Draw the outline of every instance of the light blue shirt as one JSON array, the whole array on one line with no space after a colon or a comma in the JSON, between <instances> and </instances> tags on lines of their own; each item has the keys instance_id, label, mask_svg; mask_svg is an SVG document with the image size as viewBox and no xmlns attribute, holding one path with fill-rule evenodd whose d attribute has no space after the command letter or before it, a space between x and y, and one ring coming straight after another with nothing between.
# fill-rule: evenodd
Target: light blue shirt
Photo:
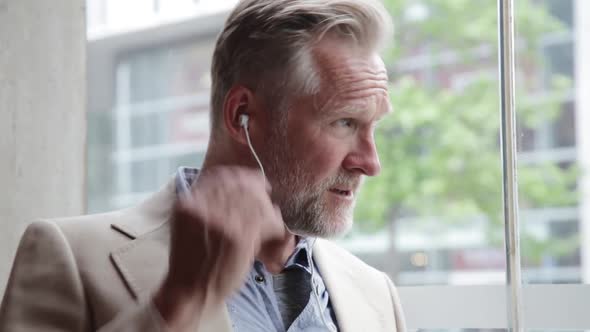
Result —
<instances>
[{"instance_id":1,"label":"light blue shirt","mask_svg":"<svg viewBox=\"0 0 590 332\"><path fill-rule=\"evenodd\" d=\"M311 255L314 239L308 238L300 238L294 251L288 259L282 272L277 275L273 275L265 268L263 263L256 260L244 284L238 292L228 299L227 306L233 329L237 332L270 332L283 331L292 332L309 331L313 332L336 331L336 319L330 302L329 295L319 271L313 261ZM198 170L193 168L180 167L176 175L176 187L177 193L187 192L198 175ZM312 274L313 268L313 281L311 280Z\"/></svg>"}]
</instances>

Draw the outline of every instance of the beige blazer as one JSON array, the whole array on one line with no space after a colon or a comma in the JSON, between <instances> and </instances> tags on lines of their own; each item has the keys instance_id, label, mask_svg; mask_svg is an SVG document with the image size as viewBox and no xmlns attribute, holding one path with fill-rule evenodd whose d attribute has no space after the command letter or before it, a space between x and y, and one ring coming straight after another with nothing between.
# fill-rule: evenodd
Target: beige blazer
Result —
<instances>
[{"instance_id":1,"label":"beige blazer","mask_svg":"<svg viewBox=\"0 0 590 332\"><path fill-rule=\"evenodd\" d=\"M158 287L167 269L170 213L174 197L174 183L172 180L160 191L136 207L109 213L35 222L28 227L21 240L0 309L0 332L37 331L140 331L145 332L166 330L149 297ZM313 255L323 276L333 304L340 331L351 332L405 331L403 315L395 287L387 276L365 264L351 254L326 240L318 240L313 250ZM231 332L231 325L226 307L207 308L200 325L194 329L200 332Z\"/></svg>"}]
</instances>

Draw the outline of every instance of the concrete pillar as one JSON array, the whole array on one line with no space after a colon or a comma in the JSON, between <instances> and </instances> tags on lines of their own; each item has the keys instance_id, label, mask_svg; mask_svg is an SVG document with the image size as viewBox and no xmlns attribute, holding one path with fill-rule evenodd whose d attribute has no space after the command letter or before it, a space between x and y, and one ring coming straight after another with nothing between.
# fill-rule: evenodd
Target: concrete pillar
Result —
<instances>
[{"instance_id":1,"label":"concrete pillar","mask_svg":"<svg viewBox=\"0 0 590 332\"><path fill-rule=\"evenodd\" d=\"M26 0L0 0L0 295L3 293L17 244L26 225L37 218L82 214L85 209L86 80L85 0L48 1Z\"/></svg>"},{"instance_id":2,"label":"concrete pillar","mask_svg":"<svg viewBox=\"0 0 590 332\"><path fill-rule=\"evenodd\" d=\"M590 98L588 93L590 90L590 40L587 35L590 30L590 1L586 0L575 0L574 4L575 42L575 86L576 116L576 129L577 161L582 173L579 182L580 195L579 214L580 230L582 283L590 283Z\"/></svg>"}]
</instances>

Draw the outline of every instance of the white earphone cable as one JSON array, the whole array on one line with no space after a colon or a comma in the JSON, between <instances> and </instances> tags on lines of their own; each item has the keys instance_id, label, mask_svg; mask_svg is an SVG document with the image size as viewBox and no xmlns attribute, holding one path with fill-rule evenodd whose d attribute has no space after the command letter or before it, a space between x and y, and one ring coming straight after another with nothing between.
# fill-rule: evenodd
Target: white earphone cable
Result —
<instances>
[{"instance_id":1,"label":"white earphone cable","mask_svg":"<svg viewBox=\"0 0 590 332\"><path fill-rule=\"evenodd\" d=\"M266 177L264 169L261 162L254 149L251 142L248 130L247 120L246 119L246 123L242 123L242 125L245 131L246 135L247 142L249 147L259 166L261 170L265 183L266 181Z\"/></svg>"}]
</instances>

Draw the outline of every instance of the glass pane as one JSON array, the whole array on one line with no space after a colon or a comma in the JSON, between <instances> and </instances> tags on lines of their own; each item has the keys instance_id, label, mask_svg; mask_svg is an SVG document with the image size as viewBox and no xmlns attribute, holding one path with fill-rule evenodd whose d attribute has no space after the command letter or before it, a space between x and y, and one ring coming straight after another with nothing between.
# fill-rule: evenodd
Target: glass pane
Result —
<instances>
[{"instance_id":1,"label":"glass pane","mask_svg":"<svg viewBox=\"0 0 590 332\"><path fill-rule=\"evenodd\" d=\"M517 43L522 46L517 51L517 99L519 150L519 197L521 224L521 251L524 283L582 283L582 275L580 231L583 221L579 214L578 207L582 198L577 194L578 182L581 170L577 162L578 148L576 122L578 108L575 97L576 86L574 53L577 41L574 37L573 14L573 0L547 0L531 3L530 7L516 7L521 11L543 12L542 24L534 26L533 21L517 13Z\"/></svg>"}]
</instances>

